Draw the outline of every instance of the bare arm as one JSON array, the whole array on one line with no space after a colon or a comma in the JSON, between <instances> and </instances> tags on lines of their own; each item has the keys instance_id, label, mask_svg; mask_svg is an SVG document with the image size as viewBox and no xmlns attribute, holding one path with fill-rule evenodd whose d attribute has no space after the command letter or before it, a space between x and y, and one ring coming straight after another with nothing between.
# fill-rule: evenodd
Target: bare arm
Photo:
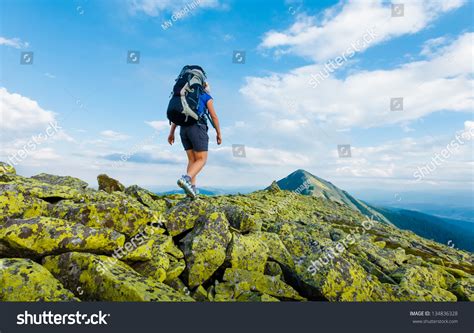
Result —
<instances>
[{"instance_id":1,"label":"bare arm","mask_svg":"<svg viewBox=\"0 0 474 333\"><path fill-rule=\"evenodd\" d=\"M168 141L171 146L173 144L175 140L175 136L174 135L176 127L177 127L176 124L172 123L171 122L170 134L169 132Z\"/></svg>"},{"instance_id":2,"label":"bare arm","mask_svg":"<svg viewBox=\"0 0 474 333\"><path fill-rule=\"evenodd\" d=\"M217 143L219 146L222 142L221 132L219 122L213 103L213 99L210 99L206 104L209 111L209 114L215 126L216 132L216 137Z\"/></svg>"}]
</instances>

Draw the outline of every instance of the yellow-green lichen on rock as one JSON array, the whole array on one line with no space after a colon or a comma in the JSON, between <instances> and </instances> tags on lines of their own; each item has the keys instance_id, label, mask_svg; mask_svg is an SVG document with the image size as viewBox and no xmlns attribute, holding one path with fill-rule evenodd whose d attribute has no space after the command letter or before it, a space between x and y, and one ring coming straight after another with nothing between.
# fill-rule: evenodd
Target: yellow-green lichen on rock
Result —
<instances>
[{"instance_id":1,"label":"yellow-green lichen on rock","mask_svg":"<svg viewBox=\"0 0 474 333\"><path fill-rule=\"evenodd\" d=\"M97 178L99 187L99 191L104 191L108 193L111 193L116 191L121 192L125 191L125 186L122 184L117 180L112 178L105 174L101 174L97 176Z\"/></svg>"},{"instance_id":2,"label":"yellow-green lichen on rock","mask_svg":"<svg viewBox=\"0 0 474 333\"><path fill-rule=\"evenodd\" d=\"M10 219L2 226L0 226L0 240L14 253L18 256L27 255L35 257L40 256L71 251L78 251L102 253L109 253L119 247L123 246L125 240L125 236L110 229L101 229L93 228L59 219L46 217L38 217L29 219Z\"/></svg>"},{"instance_id":3,"label":"yellow-green lichen on rock","mask_svg":"<svg viewBox=\"0 0 474 333\"><path fill-rule=\"evenodd\" d=\"M43 265L70 290L76 290L79 286L82 294L80 299L87 300L120 301L167 301L184 302L195 301L190 297L176 291L170 287L153 279L147 278L139 274L130 267L121 261L116 261L113 265L109 262L106 256L75 252L71 252L55 256L49 256L44 258Z\"/></svg>"},{"instance_id":4,"label":"yellow-green lichen on rock","mask_svg":"<svg viewBox=\"0 0 474 333\"><path fill-rule=\"evenodd\" d=\"M120 202L102 202L78 203L64 200L56 204L50 206L49 212L49 216L63 219L92 227L104 228L104 227L113 229L128 236L133 236L144 226L151 222L157 221L157 215L144 206L140 206L132 200Z\"/></svg>"},{"instance_id":5,"label":"yellow-green lichen on rock","mask_svg":"<svg viewBox=\"0 0 474 333\"><path fill-rule=\"evenodd\" d=\"M271 276L267 276L262 273L249 271L246 270L229 268L224 272L224 281L234 284L244 282L248 283L251 291L258 291L278 298L290 300L304 300L304 298L298 294L298 292L277 277Z\"/></svg>"},{"instance_id":6,"label":"yellow-green lichen on rock","mask_svg":"<svg viewBox=\"0 0 474 333\"><path fill-rule=\"evenodd\" d=\"M11 258L4 258L0 260L0 301L30 302L47 301L45 302L68 301L79 301L72 292L64 288L62 284L44 267L29 259Z\"/></svg>"},{"instance_id":7,"label":"yellow-green lichen on rock","mask_svg":"<svg viewBox=\"0 0 474 333\"><path fill-rule=\"evenodd\" d=\"M60 176L43 173L30 177L43 183L54 185L60 185L69 187L81 190L88 187L88 183L77 178L69 176Z\"/></svg>"},{"instance_id":8,"label":"yellow-green lichen on rock","mask_svg":"<svg viewBox=\"0 0 474 333\"><path fill-rule=\"evenodd\" d=\"M215 211L201 216L193 230L187 234L182 241L184 254L186 263L185 277L189 287L196 287L204 282L224 263L226 256L226 249L231 239L231 235L226 217L223 213Z\"/></svg>"},{"instance_id":9,"label":"yellow-green lichen on rock","mask_svg":"<svg viewBox=\"0 0 474 333\"><path fill-rule=\"evenodd\" d=\"M275 186L248 194L205 196L193 201L181 194L157 195L135 185L124 190L118 181L103 177L108 182L98 190L88 188L86 183L74 177L42 174L28 178L16 174L15 170L7 166L0 169L0 257L4 264L2 279L7 282L8 289L1 289L7 300L64 300L125 301L283 301L291 300L340 301L473 301L473 279L474 269L472 253L460 250L426 239L382 221L374 221L344 203L283 190ZM42 261L58 280L33 261ZM25 280L30 272L34 279ZM14 292L6 297L5 290Z\"/></svg>"},{"instance_id":10,"label":"yellow-green lichen on rock","mask_svg":"<svg viewBox=\"0 0 474 333\"><path fill-rule=\"evenodd\" d=\"M172 207L166 212L164 224L168 232L171 236L175 236L180 234L188 230L193 228L198 218L205 213L208 205L203 200L199 200L199 199L194 201L184 200Z\"/></svg>"},{"instance_id":11,"label":"yellow-green lichen on rock","mask_svg":"<svg viewBox=\"0 0 474 333\"><path fill-rule=\"evenodd\" d=\"M24 194L18 190L17 185L11 184L0 184L0 225L8 218L26 218L35 217L47 214L48 208L48 204L46 201Z\"/></svg>"},{"instance_id":12,"label":"yellow-green lichen on rock","mask_svg":"<svg viewBox=\"0 0 474 333\"><path fill-rule=\"evenodd\" d=\"M0 174L16 174L16 171L14 167L10 164L3 162L0 161Z\"/></svg>"},{"instance_id":13,"label":"yellow-green lichen on rock","mask_svg":"<svg viewBox=\"0 0 474 333\"><path fill-rule=\"evenodd\" d=\"M259 234L253 234L242 235L237 233L233 233L232 239L227 249L227 259L231 267L260 272L263 273L268 256L268 248L261 239Z\"/></svg>"}]
</instances>

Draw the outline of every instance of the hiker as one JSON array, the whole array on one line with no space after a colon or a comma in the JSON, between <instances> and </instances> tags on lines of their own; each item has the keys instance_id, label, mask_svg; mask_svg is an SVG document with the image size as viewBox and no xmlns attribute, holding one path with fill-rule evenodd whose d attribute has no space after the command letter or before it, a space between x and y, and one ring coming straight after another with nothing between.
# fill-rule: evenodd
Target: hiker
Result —
<instances>
[{"instance_id":1,"label":"hiker","mask_svg":"<svg viewBox=\"0 0 474 333\"><path fill-rule=\"evenodd\" d=\"M219 122L213 103L213 99L210 94L210 86L207 80L204 70L199 66L185 66L176 80L171 99L168 108L167 115L171 125L168 141L171 146L174 143L176 126L180 126L180 135L183 146L188 158L187 173L177 180L178 186L182 188L188 196L194 199L198 193L196 186L196 177L203 168L206 163L208 155L208 144L209 142L207 117L216 131L216 139L219 146L222 142L222 140Z\"/></svg>"}]
</instances>

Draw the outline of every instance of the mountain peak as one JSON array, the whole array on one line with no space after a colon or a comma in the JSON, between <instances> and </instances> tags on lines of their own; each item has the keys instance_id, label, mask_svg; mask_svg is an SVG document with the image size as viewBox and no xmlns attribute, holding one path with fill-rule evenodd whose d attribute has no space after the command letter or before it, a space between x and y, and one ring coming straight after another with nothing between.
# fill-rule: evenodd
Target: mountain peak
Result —
<instances>
[{"instance_id":1,"label":"mountain peak","mask_svg":"<svg viewBox=\"0 0 474 333\"><path fill-rule=\"evenodd\" d=\"M389 222L384 216L367 204L353 197L345 191L337 187L328 181L318 177L303 169L297 169L286 177L277 181L277 183L280 189L285 190L292 191L299 194L318 197L347 206L367 216L373 216L377 219L385 222Z\"/></svg>"}]
</instances>

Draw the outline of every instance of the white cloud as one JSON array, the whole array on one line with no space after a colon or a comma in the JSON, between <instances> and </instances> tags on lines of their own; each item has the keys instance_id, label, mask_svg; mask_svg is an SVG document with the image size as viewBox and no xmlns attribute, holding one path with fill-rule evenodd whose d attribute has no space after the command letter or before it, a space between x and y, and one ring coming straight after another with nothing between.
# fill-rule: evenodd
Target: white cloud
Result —
<instances>
[{"instance_id":1,"label":"white cloud","mask_svg":"<svg viewBox=\"0 0 474 333\"><path fill-rule=\"evenodd\" d=\"M465 33L449 44L436 49L432 47L429 57L424 60L411 62L390 70L361 71L352 73L344 79L339 79L329 76L315 88L309 84L312 74L319 73L322 67L317 64L298 68L286 74L275 74L265 77L248 77L241 93L257 106L269 113L276 114L283 119L288 118L321 122L336 128L356 126L361 127L375 127L383 125L401 123L406 125L408 122L438 111L446 110L467 112L472 111L473 103L472 57L474 47L472 43L473 33ZM404 111L390 111L390 97L404 97ZM286 96L292 96L296 104L295 108L299 112L295 115L284 107Z\"/></svg>"},{"instance_id":2,"label":"white cloud","mask_svg":"<svg viewBox=\"0 0 474 333\"><path fill-rule=\"evenodd\" d=\"M6 131L15 132L37 130L39 129L44 130L50 123L55 121L55 114L51 111L45 110L39 106L37 102L29 98L16 93L9 93L6 88L2 87L0 89L0 129L2 132Z\"/></svg>"},{"instance_id":3,"label":"white cloud","mask_svg":"<svg viewBox=\"0 0 474 333\"><path fill-rule=\"evenodd\" d=\"M105 130L100 133L102 137L108 140L117 141L122 141L128 139L129 137L128 135L111 130Z\"/></svg>"},{"instance_id":4,"label":"white cloud","mask_svg":"<svg viewBox=\"0 0 474 333\"><path fill-rule=\"evenodd\" d=\"M261 43L260 47L264 49L275 49L277 55L291 53L318 61L323 61L340 55L353 43L362 37L367 30L374 29L377 33L377 38L373 43L374 45L398 36L415 33L426 27L439 16L444 13L460 7L465 1L457 0L404 1L404 17L391 17L391 3L379 0L353 0L346 3L341 3L326 10L318 16L311 16L304 14L298 15L295 23L284 32L272 31L265 34Z\"/></svg>"},{"instance_id":5,"label":"white cloud","mask_svg":"<svg viewBox=\"0 0 474 333\"><path fill-rule=\"evenodd\" d=\"M28 42L25 42L18 38L14 38L8 39L10 38L2 37L0 35L0 45L2 45L12 47L19 49L26 48L30 45L29 44Z\"/></svg>"},{"instance_id":6,"label":"white cloud","mask_svg":"<svg viewBox=\"0 0 474 333\"><path fill-rule=\"evenodd\" d=\"M170 124L169 121L146 121L145 123L147 124L159 132L166 130L170 128Z\"/></svg>"},{"instance_id":7,"label":"white cloud","mask_svg":"<svg viewBox=\"0 0 474 333\"><path fill-rule=\"evenodd\" d=\"M215 8L220 6L219 0L129 0L129 4L130 8L133 13L142 12L150 16L157 16L164 12L173 12L184 8L187 6L190 8L199 7L203 8L207 7L210 8Z\"/></svg>"}]
</instances>

